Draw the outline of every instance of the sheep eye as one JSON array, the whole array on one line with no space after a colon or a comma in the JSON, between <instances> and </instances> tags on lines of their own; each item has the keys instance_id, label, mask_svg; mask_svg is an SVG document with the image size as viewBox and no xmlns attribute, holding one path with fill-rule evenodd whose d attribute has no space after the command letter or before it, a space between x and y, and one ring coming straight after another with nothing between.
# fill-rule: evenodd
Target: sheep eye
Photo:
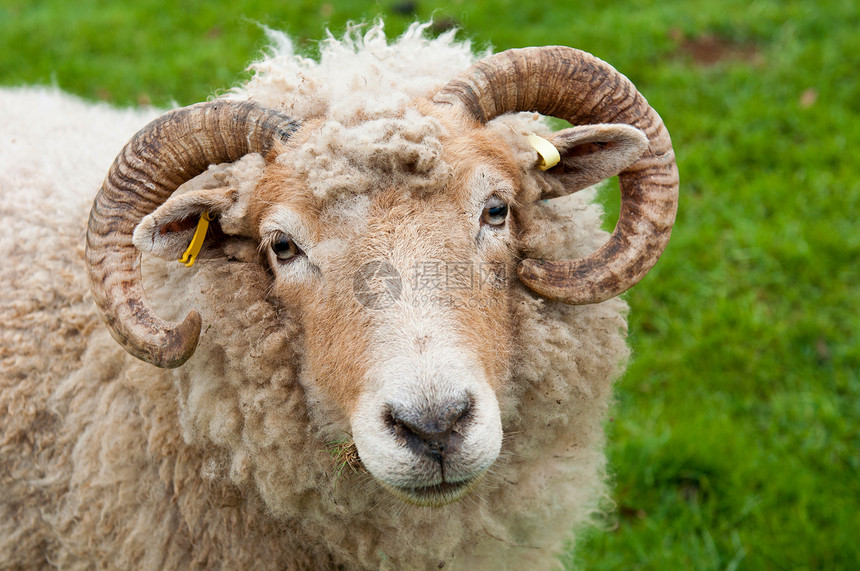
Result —
<instances>
[{"instance_id":1,"label":"sheep eye","mask_svg":"<svg viewBox=\"0 0 860 571\"><path fill-rule=\"evenodd\" d=\"M279 233L271 242L271 248L277 259L281 262L285 262L289 261L303 252L301 250L297 245L294 240L283 234Z\"/></svg>"},{"instance_id":2,"label":"sheep eye","mask_svg":"<svg viewBox=\"0 0 860 571\"><path fill-rule=\"evenodd\" d=\"M499 227L505 224L509 210L508 205L504 200L496 196L492 196L487 201L484 207L481 218L481 223Z\"/></svg>"}]
</instances>

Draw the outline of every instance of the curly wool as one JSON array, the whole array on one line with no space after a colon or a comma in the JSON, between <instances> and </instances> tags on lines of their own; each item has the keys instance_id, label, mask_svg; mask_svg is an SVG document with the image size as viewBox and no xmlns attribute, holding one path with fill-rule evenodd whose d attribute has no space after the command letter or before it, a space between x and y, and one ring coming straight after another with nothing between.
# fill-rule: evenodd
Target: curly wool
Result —
<instances>
[{"instance_id":1,"label":"curly wool","mask_svg":"<svg viewBox=\"0 0 860 571\"><path fill-rule=\"evenodd\" d=\"M442 153L442 144L439 138L443 128L436 119L422 116L413 109L400 110L402 118L379 118L351 127L335 121L327 121L318 134L288 158L297 175L306 177L309 188L318 198L331 199L350 194L366 194L379 187L381 177L390 185L397 185L419 191L442 187L451 173L446 164L439 160Z\"/></svg>"},{"instance_id":2,"label":"curly wool","mask_svg":"<svg viewBox=\"0 0 860 571\"><path fill-rule=\"evenodd\" d=\"M206 325L196 354L179 370L162 371L128 357L100 325L87 288L82 256L85 221L90 199L122 142L156 113L151 110L123 111L77 101L56 91L0 90L0 213L0 244L8 255L1 268L0 483L8 493L0 504L0 550L11 567L41 567L48 561L63 568L320 568L499 568L548 567L604 498L603 422L612 384L626 363L626 303L617 299L589 306L571 307L546 302L517 288L512 309L517 330L513 377L500 399L506 435L502 454L481 490L458 503L434 509L404 505L393 499L365 473L340 470L329 449L350 430L346 420L321 413L303 368L303 337L296 320L267 296L270 281L263 268L238 256L229 262L201 260L192 270L156 260L144 260L146 292L163 317L180 318L191 306L199 309ZM473 61L469 44L456 42L451 33L429 41L418 24L389 45L379 23L362 35L356 31L322 42L319 62L295 56L287 38L273 32L275 47L268 57L252 66L256 76L229 96L255 99L307 120L324 119L329 137L308 141L300 152L316 194L332 199L360 193L380 173L410 183L409 176L437 182L449 174L434 155L440 126L405 107L411 99L432 92ZM540 190L529 178L520 215L525 255L561 259L590 253L606 240L592 193L584 192L550 203L533 202ZM547 129L528 114L497 119L489 126L508 140L524 170L533 157L520 134ZM216 183L238 188L261 176L259 157L247 157L233 165L214 168L186 188ZM400 172L401 153L414 154L417 171ZM410 136L385 146L392 125Z\"/></svg>"},{"instance_id":3,"label":"curly wool","mask_svg":"<svg viewBox=\"0 0 860 571\"><path fill-rule=\"evenodd\" d=\"M362 35L360 26L350 28L342 40L329 35L320 45L320 62L296 56L290 39L278 31L266 30L274 46L269 57L250 66L255 76L244 86L234 89L230 97L256 100L269 107L278 108L304 121L323 118L325 122L319 133L289 158L298 175L306 175L311 191L320 198L332 198L344 194L362 194L380 185L380 174L386 178L386 183L419 190L442 186L450 173L438 159L441 154L441 124L406 107L413 100L439 88L453 76L452 71L466 68L473 60L469 44L454 42L454 31L447 32L433 42L423 36L429 24L414 24L394 43L389 45L380 22Z\"/></svg>"}]
</instances>

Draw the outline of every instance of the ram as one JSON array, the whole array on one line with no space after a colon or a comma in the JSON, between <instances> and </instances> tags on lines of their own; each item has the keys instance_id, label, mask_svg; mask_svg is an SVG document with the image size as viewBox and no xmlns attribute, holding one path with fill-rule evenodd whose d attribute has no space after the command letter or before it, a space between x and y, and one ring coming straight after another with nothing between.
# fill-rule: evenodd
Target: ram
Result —
<instances>
[{"instance_id":1,"label":"ram","mask_svg":"<svg viewBox=\"0 0 860 571\"><path fill-rule=\"evenodd\" d=\"M136 133L107 169L121 142L153 116L153 110L123 111L76 101L52 91L2 91L2 326L2 406L0 545L4 567L121 568L520 568L549 566L605 498L602 426L612 385L626 361L626 304L616 297L643 277L662 254L675 218L678 182L671 142L662 121L625 77L591 55L566 47L524 48L473 59L469 46L448 34L428 40L420 24L389 45L379 25L322 42L319 62L295 56L288 39L273 33L277 47L253 67L254 77L222 98L165 113ZM620 220L610 237L600 229L601 211L588 187L620 172ZM568 120L573 126L551 134L540 114ZM88 199L106 174L86 220Z\"/></svg>"}]
</instances>

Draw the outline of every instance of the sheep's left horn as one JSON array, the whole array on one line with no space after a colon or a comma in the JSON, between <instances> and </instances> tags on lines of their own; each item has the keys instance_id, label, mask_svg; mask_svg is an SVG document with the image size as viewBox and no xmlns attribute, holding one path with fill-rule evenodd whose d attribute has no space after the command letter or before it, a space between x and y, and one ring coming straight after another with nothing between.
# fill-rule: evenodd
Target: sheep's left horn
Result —
<instances>
[{"instance_id":1,"label":"sheep's left horn","mask_svg":"<svg viewBox=\"0 0 860 571\"><path fill-rule=\"evenodd\" d=\"M534 111L564 119L575 125L603 123L625 123L641 129L649 139L649 147L638 161L620 173L621 209L618 223L607 244L594 253L581 259L552 261L524 259L518 269L519 278L531 289L544 297L571 304L595 303L618 295L636 283L650 270L662 253L669 239L678 204L678 174L670 137L661 119L628 79L604 62L582 51L558 46L509 50L481 60L445 86L433 99L439 105L457 105L482 124L509 111Z\"/></svg>"},{"instance_id":2,"label":"sheep's left horn","mask_svg":"<svg viewBox=\"0 0 860 571\"><path fill-rule=\"evenodd\" d=\"M182 323L170 323L160 318L147 304L140 278L140 256L132 241L133 231L142 218L163 204L180 185L203 172L209 165L235 161L247 154L257 152L267 154L277 140L286 140L298 127L299 123L285 115L252 102L213 101L171 111L150 123L130 140L113 163L91 209L87 232L86 261L94 300L100 309L113 337L132 355L160 367L177 367L190 358L196 348L202 320L196 311L191 311Z\"/></svg>"}]
</instances>

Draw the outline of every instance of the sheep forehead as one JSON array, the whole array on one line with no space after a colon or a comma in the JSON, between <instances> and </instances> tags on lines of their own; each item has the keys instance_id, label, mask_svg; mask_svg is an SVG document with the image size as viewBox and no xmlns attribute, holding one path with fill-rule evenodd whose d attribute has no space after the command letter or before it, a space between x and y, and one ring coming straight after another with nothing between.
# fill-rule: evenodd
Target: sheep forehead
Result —
<instances>
[{"instance_id":1,"label":"sheep forehead","mask_svg":"<svg viewBox=\"0 0 860 571\"><path fill-rule=\"evenodd\" d=\"M477 226L482 204L477 197L488 192L493 186L486 183L494 177L480 169L470 177L471 192L435 193L422 196L412 196L395 187L380 190L375 193L340 197L309 207L307 202L300 200L283 203L272 209L261 226L261 236L280 231L290 236L306 251L312 262L322 267L338 267L371 259L412 260L413 264L417 258L464 257L468 251L473 227Z\"/></svg>"},{"instance_id":2,"label":"sheep forehead","mask_svg":"<svg viewBox=\"0 0 860 571\"><path fill-rule=\"evenodd\" d=\"M382 257L409 250L429 256L431 247L414 245L432 243L434 249L452 255L463 248L473 249L458 243L464 241L471 244L479 226L484 204L491 195L500 196L510 202L515 201L516 187L503 171L486 165L476 165L465 173L457 183L431 193L415 193L395 185L379 189L371 193L355 195L342 195L321 201L309 201L307 195L296 194L285 198L270 210L260 229L262 237L274 232L284 232L321 262L339 257L350 243L358 241L372 252L365 254Z\"/></svg>"},{"instance_id":3,"label":"sheep forehead","mask_svg":"<svg viewBox=\"0 0 860 571\"><path fill-rule=\"evenodd\" d=\"M462 214L464 210L473 214L496 187L509 199L515 198L521 170L507 140L488 130L460 123L435 111L427 112L426 106L421 110L411 107L384 116L356 117L349 121L320 120L312 122L279 153L257 198L264 211L279 205L297 211L302 219L319 221L315 226L354 235L364 230L360 222L367 219L371 203L384 210L402 201L412 205L434 203L437 209L447 210L449 205Z\"/></svg>"},{"instance_id":4,"label":"sheep forehead","mask_svg":"<svg viewBox=\"0 0 860 571\"><path fill-rule=\"evenodd\" d=\"M383 187L395 186L413 191L428 192L444 187L451 173L451 167L443 158L443 139L447 133L441 121L411 108L405 108L396 112L372 117L358 116L346 121L338 121L330 118L319 122L313 127L313 134L307 137L290 153L281 155L278 160L290 167L317 199L330 200L346 195L368 194Z\"/></svg>"}]
</instances>

